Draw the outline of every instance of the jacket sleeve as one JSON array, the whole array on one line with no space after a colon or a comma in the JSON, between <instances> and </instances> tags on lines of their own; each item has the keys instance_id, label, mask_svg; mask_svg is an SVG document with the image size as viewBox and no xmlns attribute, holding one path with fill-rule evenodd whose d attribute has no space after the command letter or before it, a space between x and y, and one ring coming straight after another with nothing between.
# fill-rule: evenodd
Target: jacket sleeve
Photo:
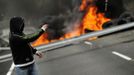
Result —
<instances>
[{"instance_id":1,"label":"jacket sleeve","mask_svg":"<svg viewBox=\"0 0 134 75\"><path fill-rule=\"evenodd\" d=\"M32 47L32 51L34 55L35 54L37 50L37 49Z\"/></svg>"},{"instance_id":2,"label":"jacket sleeve","mask_svg":"<svg viewBox=\"0 0 134 75\"><path fill-rule=\"evenodd\" d=\"M29 42L33 42L34 41L45 32L41 29L40 30L32 34L30 34L22 36L22 37L25 41L29 43Z\"/></svg>"},{"instance_id":3,"label":"jacket sleeve","mask_svg":"<svg viewBox=\"0 0 134 75\"><path fill-rule=\"evenodd\" d=\"M35 54L37 50L38 49L34 48L29 44L28 44L31 49L33 54Z\"/></svg>"}]
</instances>

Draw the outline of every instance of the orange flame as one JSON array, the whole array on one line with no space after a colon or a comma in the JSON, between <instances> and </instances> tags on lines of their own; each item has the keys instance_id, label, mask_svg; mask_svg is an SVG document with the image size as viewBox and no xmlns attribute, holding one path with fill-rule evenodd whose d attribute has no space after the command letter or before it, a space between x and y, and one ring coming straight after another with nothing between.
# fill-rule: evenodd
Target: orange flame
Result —
<instances>
[{"instance_id":1,"label":"orange flame","mask_svg":"<svg viewBox=\"0 0 134 75\"><path fill-rule=\"evenodd\" d=\"M79 25L75 24L74 27L73 31L69 32L64 35L65 38L68 39L74 37L82 35L81 34L81 29Z\"/></svg>"},{"instance_id":2,"label":"orange flame","mask_svg":"<svg viewBox=\"0 0 134 75\"><path fill-rule=\"evenodd\" d=\"M104 29L102 27L103 23L104 23L110 20L110 19L104 17L104 13L97 13L97 7L95 6L90 6L87 11L87 12L84 17L82 21L82 24L83 30L87 29L90 30L95 31ZM84 32L85 31L83 31L83 32Z\"/></svg>"},{"instance_id":3,"label":"orange flame","mask_svg":"<svg viewBox=\"0 0 134 75\"><path fill-rule=\"evenodd\" d=\"M47 38L47 34L42 34L36 41L32 43L32 46L37 46L42 44L46 44L49 43L49 40L45 38Z\"/></svg>"},{"instance_id":4,"label":"orange flame","mask_svg":"<svg viewBox=\"0 0 134 75\"><path fill-rule=\"evenodd\" d=\"M94 0L82 0L82 4L81 4L79 9L81 10L79 11L83 11L86 10L86 12L83 17L81 24L82 25L76 25L78 24L74 25L73 31L67 33L62 37L59 39L58 40L62 40L74 37L79 36L83 34L85 34L85 29L95 31L101 30L103 29L102 27L103 23L108 22L106 21L110 21L110 19L106 18L104 15L104 13L97 13L97 7L94 5L87 5L87 1L88 2L92 4ZM53 42L58 41L56 40L51 40L49 41L47 38L47 33L42 35L41 36L41 37L31 45L36 46L43 44L46 44L50 42Z\"/></svg>"},{"instance_id":5,"label":"orange flame","mask_svg":"<svg viewBox=\"0 0 134 75\"><path fill-rule=\"evenodd\" d=\"M86 9L87 5L87 3L91 3L92 4L94 0L82 0L82 2L79 9L81 10L79 11L82 11Z\"/></svg>"}]
</instances>

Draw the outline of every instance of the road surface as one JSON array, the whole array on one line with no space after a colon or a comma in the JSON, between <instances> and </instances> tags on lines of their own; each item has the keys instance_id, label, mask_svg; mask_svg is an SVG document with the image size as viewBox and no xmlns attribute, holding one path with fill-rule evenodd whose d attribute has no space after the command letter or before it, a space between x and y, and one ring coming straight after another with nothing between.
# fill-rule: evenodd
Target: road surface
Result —
<instances>
[{"instance_id":1,"label":"road surface","mask_svg":"<svg viewBox=\"0 0 134 75\"><path fill-rule=\"evenodd\" d=\"M133 75L134 73L134 60L133 62L134 54L134 30L130 30L132 31L128 31L114 34L102 37L92 41L86 40L82 42L76 43L72 45L67 46L60 48L55 49L52 51L51 51L44 53L44 57L42 59L38 59L36 56L37 65L39 70L40 75ZM2 75L6 75L6 74L9 70L10 66L11 68L12 61L10 61L8 62L0 63L0 66L2 66L0 69L0 74ZM14 69L12 75L15 75Z\"/></svg>"}]
</instances>

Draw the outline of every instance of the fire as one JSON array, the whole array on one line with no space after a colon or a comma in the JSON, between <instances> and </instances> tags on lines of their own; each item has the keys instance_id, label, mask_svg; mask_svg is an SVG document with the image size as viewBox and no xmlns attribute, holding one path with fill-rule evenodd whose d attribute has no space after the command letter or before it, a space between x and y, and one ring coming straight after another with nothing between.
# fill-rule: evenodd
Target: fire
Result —
<instances>
[{"instance_id":1,"label":"fire","mask_svg":"<svg viewBox=\"0 0 134 75\"><path fill-rule=\"evenodd\" d=\"M82 32L85 33L84 29L85 31L85 29L89 30L94 31L102 30L103 28L102 27L103 23L108 22L106 21L110 21L110 19L106 18L104 15L104 13L97 13L97 9L98 10L96 6L95 6L93 2L95 0L82 0L82 3L80 7L80 11L86 10L86 12L83 18L82 23L82 29L83 27Z\"/></svg>"},{"instance_id":2,"label":"fire","mask_svg":"<svg viewBox=\"0 0 134 75\"><path fill-rule=\"evenodd\" d=\"M82 0L82 2L79 9L81 10L79 11L83 11L87 6L87 3L93 3L94 0Z\"/></svg>"},{"instance_id":3,"label":"fire","mask_svg":"<svg viewBox=\"0 0 134 75\"><path fill-rule=\"evenodd\" d=\"M46 44L50 42L47 38L46 40L47 36L47 34L42 34L33 44L32 42L32 46L37 46L42 44Z\"/></svg>"},{"instance_id":4,"label":"fire","mask_svg":"<svg viewBox=\"0 0 134 75\"><path fill-rule=\"evenodd\" d=\"M110 19L104 17L104 13L97 13L97 7L96 6L91 6L87 9L87 13L85 15L82 21L82 27L83 27L83 34L85 29L91 30L91 31L98 31L98 30L102 30L103 28L102 28L103 23L104 23L110 20ZM97 13L97 14L96 14Z\"/></svg>"},{"instance_id":5,"label":"fire","mask_svg":"<svg viewBox=\"0 0 134 75\"><path fill-rule=\"evenodd\" d=\"M68 39L74 37L82 35L81 34L81 29L79 25L75 24L74 27L73 31L69 32L64 35L65 38Z\"/></svg>"},{"instance_id":6,"label":"fire","mask_svg":"<svg viewBox=\"0 0 134 75\"><path fill-rule=\"evenodd\" d=\"M104 15L104 13L98 13L97 10L98 10L96 6L94 5L92 5L94 0L82 0L82 4L80 6L79 10L82 11L86 10L86 13L84 15L80 25L74 25L73 31L71 31L67 33L62 37L59 39L57 40L62 40L74 37L79 36L83 34L85 34L85 29L87 30L96 31L104 29L102 27L103 23L108 22L106 21L110 21L110 19L106 18ZM31 45L36 46L43 44L47 44L48 43L58 41L56 40L48 40L47 37L47 33L42 35L41 36L41 37Z\"/></svg>"}]
</instances>

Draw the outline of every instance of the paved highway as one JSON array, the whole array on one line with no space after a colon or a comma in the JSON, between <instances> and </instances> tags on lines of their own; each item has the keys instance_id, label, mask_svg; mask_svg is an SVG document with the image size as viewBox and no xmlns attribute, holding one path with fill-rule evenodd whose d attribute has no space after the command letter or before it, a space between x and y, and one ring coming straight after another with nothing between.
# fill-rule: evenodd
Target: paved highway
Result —
<instances>
[{"instance_id":1,"label":"paved highway","mask_svg":"<svg viewBox=\"0 0 134 75\"><path fill-rule=\"evenodd\" d=\"M99 38L95 40L90 41L88 40L70 45L60 48L55 49L52 51L51 51L44 53L44 57L42 59L38 59L36 56L36 60L40 75L133 75L134 73L134 60L133 62L134 54L134 30L130 30L130 31L123 32L110 35ZM6 74L9 70L9 68L11 68L12 61L7 62L1 63L0 64L1 68L0 69L0 74L2 75L6 75ZM13 71L12 75L15 75L14 70Z\"/></svg>"}]
</instances>

